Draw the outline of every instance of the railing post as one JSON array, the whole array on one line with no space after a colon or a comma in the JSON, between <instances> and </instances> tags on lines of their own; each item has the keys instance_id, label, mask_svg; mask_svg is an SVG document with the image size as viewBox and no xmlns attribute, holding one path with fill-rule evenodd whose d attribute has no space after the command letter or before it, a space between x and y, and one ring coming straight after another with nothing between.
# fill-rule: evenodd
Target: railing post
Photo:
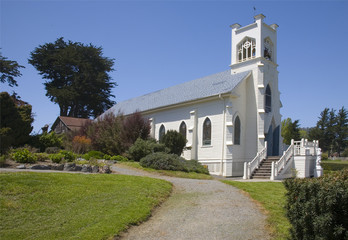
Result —
<instances>
[{"instance_id":1,"label":"railing post","mask_svg":"<svg viewBox=\"0 0 348 240\"><path fill-rule=\"evenodd\" d=\"M247 166L247 179L250 179L251 174L250 163L248 163Z\"/></svg>"},{"instance_id":2,"label":"railing post","mask_svg":"<svg viewBox=\"0 0 348 240\"><path fill-rule=\"evenodd\" d=\"M273 180L271 181L275 180L275 162L274 161L272 162L271 175L270 180Z\"/></svg>"},{"instance_id":3,"label":"railing post","mask_svg":"<svg viewBox=\"0 0 348 240\"><path fill-rule=\"evenodd\" d=\"M267 141L265 141L265 155L267 158Z\"/></svg>"},{"instance_id":4,"label":"railing post","mask_svg":"<svg viewBox=\"0 0 348 240\"><path fill-rule=\"evenodd\" d=\"M294 157L295 148L294 143L294 139L292 139L291 142L291 148L292 154Z\"/></svg>"},{"instance_id":5,"label":"railing post","mask_svg":"<svg viewBox=\"0 0 348 240\"><path fill-rule=\"evenodd\" d=\"M247 172L248 172L247 167L248 163L246 162L244 162L244 172L243 179L248 179Z\"/></svg>"}]
</instances>

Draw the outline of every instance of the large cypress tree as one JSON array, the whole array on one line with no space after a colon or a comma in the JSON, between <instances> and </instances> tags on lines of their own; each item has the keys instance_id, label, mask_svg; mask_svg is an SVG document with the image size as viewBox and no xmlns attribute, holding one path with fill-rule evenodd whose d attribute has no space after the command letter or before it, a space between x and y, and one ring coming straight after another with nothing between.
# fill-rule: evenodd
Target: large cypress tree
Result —
<instances>
[{"instance_id":1,"label":"large cypress tree","mask_svg":"<svg viewBox=\"0 0 348 240\"><path fill-rule=\"evenodd\" d=\"M7 92L0 92L0 103L1 107L0 116L0 121L1 125L0 130L0 152L3 153L11 146L17 147L23 145L29 141L29 135L33 128L31 125L34 120L32 116L32 106L29 104L21 100L15 95L10 96Z\"/></svg>"},{"instance_id":2,"label":"large cypress tree","mask_svg":"<svg viewBox=\"0 0 348 240\"><path fill-rule=\"evenodd\" d=\"M38 47L31 53L31 57L28 62L33 65L46 80L44 84L46 89L46 95L53 102L60 106L60 116L82 117L86 118L91 116L96 117L112 106L114 103L110 98L115 96L111 94L111 90L117 83L111 82L111 78L108 73L114 70L113 68L114 60L103 56L101 47L96 47L91 44L87 45L77 42L68 41L66 43L63 38L59 38L53 43L47 43Z\"/></svg>"}]
</instances>

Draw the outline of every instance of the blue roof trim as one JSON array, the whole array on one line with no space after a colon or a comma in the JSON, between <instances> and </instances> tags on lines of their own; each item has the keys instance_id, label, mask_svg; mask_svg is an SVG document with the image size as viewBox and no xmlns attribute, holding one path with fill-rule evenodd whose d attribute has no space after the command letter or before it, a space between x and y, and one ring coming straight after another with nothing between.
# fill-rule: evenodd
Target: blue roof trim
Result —
<instances>
[{"instance_id":1,"label":"blue roof trim","mask_svg":"<svg viewBox=\"0 0 348 240\"><path fill-rule=\"evenodd\" d=\"M126 115L131 114L137 111L141 112L177 104L185 102L197 100L217 95L231 92L239 83L247 77L250 71L235 74L231 74L231 69L226 71L222 72L205 77L197 79L164 89L118 103L106 111L103 115L107 113L112 112L116 115L120 112Z\"/></svg>"}]
</instances>

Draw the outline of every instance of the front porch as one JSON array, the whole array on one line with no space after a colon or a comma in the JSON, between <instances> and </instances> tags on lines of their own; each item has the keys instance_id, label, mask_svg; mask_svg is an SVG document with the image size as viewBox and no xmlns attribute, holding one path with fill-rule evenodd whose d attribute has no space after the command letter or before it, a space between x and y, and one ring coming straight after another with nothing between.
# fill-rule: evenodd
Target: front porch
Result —
<instances>
[{"instance_id":1,"label":"front porch","mask_svg":"<svg viewBox=\"0 0 348 240\"><path fill-rule=\"evenodd\" d=\"M298 178L317 177L322 176L322 168L320 167L321 155L321 151L318 141L313 141L311 142L306 139L302 139L301 141L291 141L291 145L284 151L282 156L277 157L271 156L267 156L267 142L265 142L265 146L256 156L251 162L244 162L244 172L243 179L249 179L256 178L274 180L280 180L286 178L296 177Z\"/></svg>"}]
</instances>

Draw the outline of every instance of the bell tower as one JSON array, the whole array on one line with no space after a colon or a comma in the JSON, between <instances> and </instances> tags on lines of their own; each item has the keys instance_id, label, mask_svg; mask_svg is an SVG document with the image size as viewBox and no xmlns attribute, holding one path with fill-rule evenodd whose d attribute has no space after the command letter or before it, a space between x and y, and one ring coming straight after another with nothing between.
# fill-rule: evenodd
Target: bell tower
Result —
<instances>
[{"instance_id":1,"label":"bell tower","mask_svg":"<svg viewBox=\"0 0 348 240\"><path fill-rule=\"evenodd\" d=\"M277 40L277 29L278 25L274 24L268 25L264 23L265 16L261 14L254 16L255 22L247 26L243 27L237 23L230 26L232 29L231 68L233 69L240 66L233 66L236 65L240 65L240 63L245 63L251 60L259 60L263 59L273 63L273 64L277 64L277 54L276 50ZM242 65L248 65L247 63ZM252 61L251 63L256 62Z\"/></svg>"},{"instance_id":2,"label":"bell tower","mask_svg":"<svg viewBox=\"0 0 348 240\"><path fill-rule=\"evenodd\" d=\"M278 155L280 146L280 130L281 120L280 109L281 105L280 100L280 94L278 88L277 51L277 32L278 24L273 24L269 25L264 22L265 16L262 14L254 16L254 23L243 27L238 23L231 25L232 31L231 58L231 74L247 71L252 71L252 79L250 82L250 91L254 90L254 94L248 94L249 106L254 106L252 110L247 109L257 119L256 127L258 141L257 146L258 151L262 150L267 142L268 155Z\"/></svg>"}]
</instances>

